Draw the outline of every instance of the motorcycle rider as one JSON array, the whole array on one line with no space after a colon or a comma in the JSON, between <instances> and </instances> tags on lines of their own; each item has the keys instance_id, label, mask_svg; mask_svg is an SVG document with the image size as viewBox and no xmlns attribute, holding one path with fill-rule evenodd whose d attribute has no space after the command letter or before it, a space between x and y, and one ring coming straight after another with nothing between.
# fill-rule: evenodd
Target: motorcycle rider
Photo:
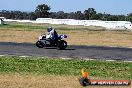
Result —
<instances>
[{"instance_id":1,"label":"motorcycle rider","mask_svg":"<svg viewBox=\"0 0 132 88\"><path fill-rule=\"evenodd\" d=\"M45 37L51 39L51 41L54 41L58 39L58 35L56 31L56 30L51 27L48 27L47 29L48 33L49 34Z\"/></svg>"}]
</instances>

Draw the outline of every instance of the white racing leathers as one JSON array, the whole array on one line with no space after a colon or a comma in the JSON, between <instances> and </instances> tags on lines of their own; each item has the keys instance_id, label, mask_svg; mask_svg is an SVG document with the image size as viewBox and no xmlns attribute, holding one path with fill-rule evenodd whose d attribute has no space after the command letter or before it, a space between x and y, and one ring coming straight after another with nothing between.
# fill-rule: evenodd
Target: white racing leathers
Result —
<instances>
[{"instance_id":1,"label":"white racing leathers","mask_svg":"<svg viewBox=\"0 0 132 88\"><path fill-rule=\"evenodd\" d=\"M53 29L52 29L46 37L48 39L49 38L53 40L55 40L58 36L57 32Z\"/></svg>"}]
</instances>

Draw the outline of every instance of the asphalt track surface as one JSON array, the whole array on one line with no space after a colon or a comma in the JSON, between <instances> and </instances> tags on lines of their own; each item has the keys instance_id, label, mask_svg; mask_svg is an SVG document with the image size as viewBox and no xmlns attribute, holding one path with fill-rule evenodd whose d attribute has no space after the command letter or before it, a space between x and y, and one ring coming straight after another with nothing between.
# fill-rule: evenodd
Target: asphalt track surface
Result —
<instances>
[{"instance_id":1,"label":"asphalt track surface","mask_svg":"<svg viewBox=\"0 0 132 88\"><path fill-rule=\"evenodd\" d=\"M21 43L5 42L0 42L0 55L7 55L24 56L32 56L53 57L71 58L82 58L87 59L85 58L92 59L96 59L101 60L99 59L106 60L117 60L128 61L132 61L132 49L130 48L125 48L111 47L95 46L83 46L69 45L66 50L58 50L55 48L38 48L34 45L36 44L30 43Z\"/></svg>"}]
</instances>

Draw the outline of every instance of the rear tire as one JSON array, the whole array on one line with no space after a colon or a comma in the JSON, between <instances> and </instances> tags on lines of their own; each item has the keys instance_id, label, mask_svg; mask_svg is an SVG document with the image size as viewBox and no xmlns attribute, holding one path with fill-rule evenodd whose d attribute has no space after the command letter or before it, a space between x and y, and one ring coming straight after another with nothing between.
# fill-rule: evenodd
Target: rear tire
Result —
<instances>
[{"instance_id":1,"label":"rear tire","mask_svg":"<svg viewBox=\"0 0 132 88\"><path fill-rule=\"evenodd\" d=\"M61 50L64 50L67 46L67 42L63 40L60 40L57 45L57 48Z\"/></svg>"},{"instance_id":2,"label":"rear tire","mask_svg":"<svg viewBox=\"0 0 132 88\"><path fill-rule=\"evenodd\" d=\"M36 45L38 48L43 48L44 47L44 43L40 41L38 41L37 40Z\"/></svg>"}]
</instances>

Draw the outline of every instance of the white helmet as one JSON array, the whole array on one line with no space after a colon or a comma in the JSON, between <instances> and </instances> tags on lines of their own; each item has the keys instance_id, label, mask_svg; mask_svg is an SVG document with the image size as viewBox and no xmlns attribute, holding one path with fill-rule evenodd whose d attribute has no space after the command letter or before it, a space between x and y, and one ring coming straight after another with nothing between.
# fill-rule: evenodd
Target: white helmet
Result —
<instances>
[{"instance_id":1,"label":"white helmet","mask_svg":"<svg viewBox=\"0 0 132 88\"><path fill-rule=\"evenodd\" d=\"M49 33L53 28L52 27L48 27L47 30Z\"/></svg>"}]
</instances>

